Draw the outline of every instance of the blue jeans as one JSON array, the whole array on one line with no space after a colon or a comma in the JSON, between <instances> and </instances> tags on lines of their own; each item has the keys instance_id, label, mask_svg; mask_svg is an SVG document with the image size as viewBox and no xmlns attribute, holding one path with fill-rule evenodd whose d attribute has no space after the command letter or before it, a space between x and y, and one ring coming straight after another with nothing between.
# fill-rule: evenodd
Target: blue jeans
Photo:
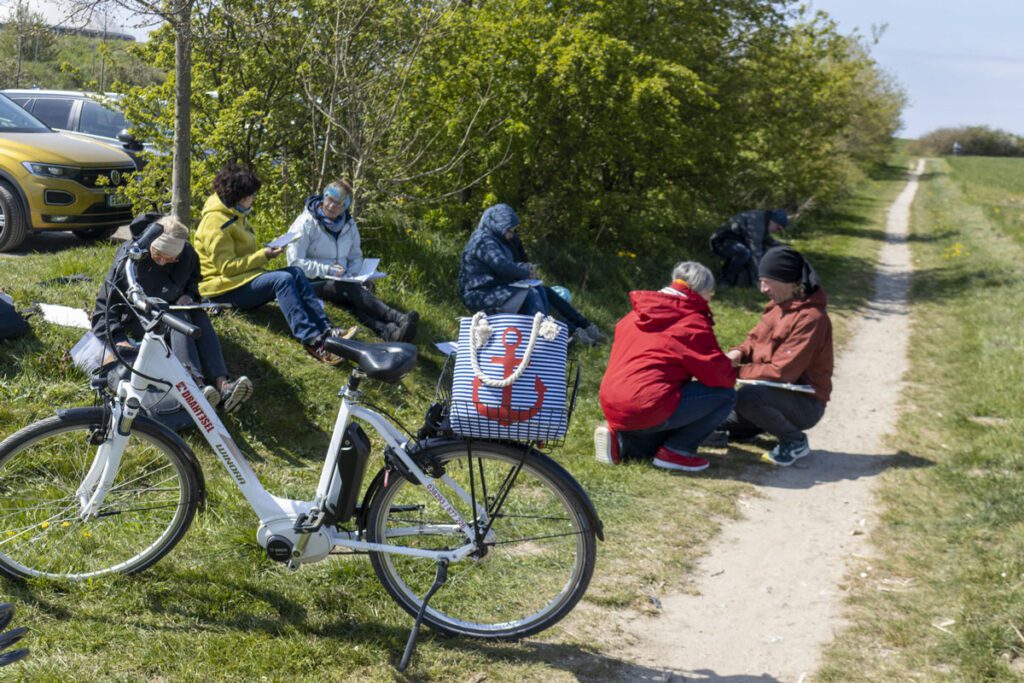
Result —
<instances>
[{"instance_id":1,"label":"blue jeans","mask_svg":"<svg viewBox=\"0 0 1024 683\"><path fill-rule=\"evenodd\" d=\"M198 339L192 339L174 330L170 332L171 347L174 354L194 377L202 377L207 384L213 384L217 377L227 377L228 373L219 340L207 314L201 310L194 311L175 311L175 315L200 328L201 334Z\"/></svg>"},{"instance_id":2,"label":"blue jeans","mask_svg":"<svg viewBox=\"0 0 1024 683\"><path fill-rule=\"evenodd\" d=\"M691 455L696 454L698 447L731 412L736 402L736 391L732 388L707 387L695 380L684 386L682 396L673 414L660 425L642 430L619 432L625 457L652 457L659 447L663 446L677 453Z\"/></svg>"},{"instance_id":3,"label":"blue jeans","mask_svg":"<svg viewBox=\"0 0 1024 683\"><path fill-rule=\"evenodd\" d=\"M247 283L222 295L211 297L212 301L232 304L243 310L255 309L276 299L294 337L304 344L308 345L313 343L331 327L321 301L316 295L304 273L298 267L287 267L282 269L266 272Z\"/></svg>"}]
</instances>

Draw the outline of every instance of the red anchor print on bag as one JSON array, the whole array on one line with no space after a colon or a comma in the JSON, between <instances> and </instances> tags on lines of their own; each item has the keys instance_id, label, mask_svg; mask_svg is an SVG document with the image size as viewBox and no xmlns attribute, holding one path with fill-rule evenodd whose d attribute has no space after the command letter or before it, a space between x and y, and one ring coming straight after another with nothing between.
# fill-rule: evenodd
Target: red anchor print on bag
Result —
<instances>
[{"instance_id":1,"label":"red anchor print on bag","mask_svg":"<svg viewBox=\"0 0 1024 683\"><path fill-rule=\"evenodd\" d=\"M525 409L512 409L512 384L502 388L502 402L500 407L488 406L479 401L479 390L483 383L479 377L474 377L473 388L473 401L478 413L489 419L497 421L500 426L508 426L515 422L525 422L536 416L542 408L547 389L539 376L534 380L534 389L537 395L537 400L532 407ZM503 378L507 378L514 373L517 360L515 352L522 342L522 333L516 327L509 327L502 333L502 342L506 352L504 356L490 358L492 363L503 365ZM515 342L509 343L509 333L515 333Z\"/></svg>"}]
</instances>

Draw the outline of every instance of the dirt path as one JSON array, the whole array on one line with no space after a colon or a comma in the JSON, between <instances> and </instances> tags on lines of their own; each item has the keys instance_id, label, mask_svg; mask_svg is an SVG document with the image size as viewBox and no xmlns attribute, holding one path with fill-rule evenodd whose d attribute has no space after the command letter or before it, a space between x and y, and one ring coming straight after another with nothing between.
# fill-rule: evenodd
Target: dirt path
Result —
<instances>
[{"instance_id":1,"label":"dirt path","mask_svg":"<svg viewBox=\"0 0 1024 683\"><path fill-rule=\"evenodd\" d=\"M912 261L906 240L910 209L918 184L921 164L889 211L886 243L881 250L873 300L854 328L851 342L836 364L832 399L822 423L808 433L814 453L791 468L768 471L754 482L762 496L742 501L746 518L727 527L698 567L695 585L698 595L669 595L662 600L663 612L657 617L635 617L623 628L634 637L621 658L636 663L635 671L623 670L621 680L635 680L637 671L645 671L643 678L667 681L715 680L731 682L807 681L818 666L821 648L843 627L841 582L848 571L851 556L871 553L866 534L873 524L873 482L887 454L882 438L893 429L902 377L907 367L906 352L909 335L907 296Z\"/></svg>"}]
</instances>

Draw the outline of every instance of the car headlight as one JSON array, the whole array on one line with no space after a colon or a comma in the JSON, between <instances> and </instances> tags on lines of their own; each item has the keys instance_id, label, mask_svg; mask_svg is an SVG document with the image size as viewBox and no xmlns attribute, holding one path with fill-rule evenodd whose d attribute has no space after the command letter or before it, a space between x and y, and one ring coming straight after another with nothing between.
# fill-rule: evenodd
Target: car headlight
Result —
<instances>
[{"instance_id":1,"label":"car headlight","mask_svg":"<svg viewBox=\"0 0 1024 683\"><path fill-rule=\"evenodd\" d=\"M43 177L65 179L74 179L82 169L75 167L33 162L22 162L22 164L31 174Z\"/></svg>"}]
</instances>

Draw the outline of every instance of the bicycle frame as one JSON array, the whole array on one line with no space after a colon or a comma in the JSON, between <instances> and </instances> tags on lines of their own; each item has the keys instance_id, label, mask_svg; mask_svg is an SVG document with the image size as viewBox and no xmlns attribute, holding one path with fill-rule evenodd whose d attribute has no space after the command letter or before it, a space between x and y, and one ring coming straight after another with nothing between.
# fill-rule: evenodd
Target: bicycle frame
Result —
<instances>
[{"instance_id":1,"label":"bicycle frame","mask_svg":"<svg viewBox=\"0 0 1024 683\"><path fill-rule=\"evenodd\" d=\"M115 478L131 427L149 388L166 389L143 376L153 377L170 386L170 392L189 414L199 431L238 487L261 522L257 540L265 548L271 538L286 538L294 548L289 566L294 569L300 564L323 559L336 547L359 551L385 552L452 562L464 559L476 550L475 531L405 450L406 440L403 434L381 415L358 404L357 392L344 388L341 393L341 402L314 499L310 501L287 499L273 495L264 488L243 454L194 380L170 350L165 339L150 330L144 337L129 380L122 380L118 387L106 440L99 446L91 467L78 491L80 514L83 518L98 511ZM297 521L304 515L306 519L316 519L341 485L337 459L346 428L354 418L370 425L384 440L403 464L429 492L452 518L454 525L433 526L446 532L461 531L467 540L464 545L449 551L433 551L361 541L357 532L343 531L325 526L309 529L297 528ZM469 505L473 505L470 495L446 474L439 479ZM476 504L476 514L486 525L486 511ZM402 535L402 530L391 529L393 537ZM421 525L414 528L419 534L424 529Z\"/></svg>"}]
</instances>

